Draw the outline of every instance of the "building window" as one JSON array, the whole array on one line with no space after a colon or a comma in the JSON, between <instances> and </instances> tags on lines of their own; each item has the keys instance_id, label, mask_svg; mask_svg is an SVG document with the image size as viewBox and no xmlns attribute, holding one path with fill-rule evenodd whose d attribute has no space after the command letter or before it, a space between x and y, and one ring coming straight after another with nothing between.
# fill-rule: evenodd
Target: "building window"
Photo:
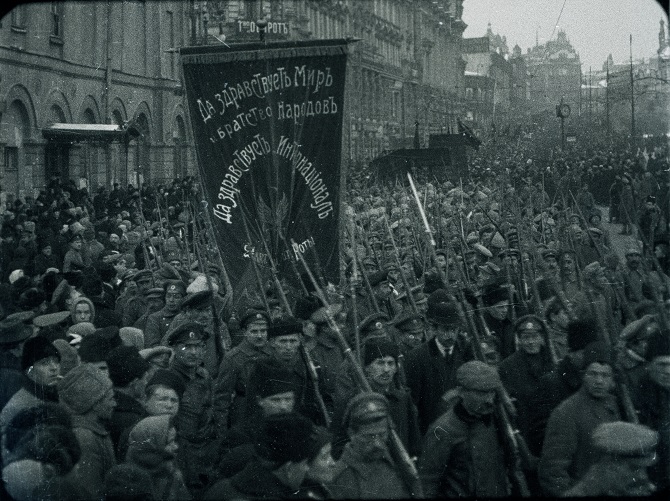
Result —
<instances>
[{"instance_id":1,"label":"building window","mask_svg":"<svg viewBox=\"0 0 670 501\"><path fill-rule=\"evenodd\" d=\"M18 147L4 147L4 159L5 171L9 172L12 171L18 171L18 161L19 157L18 152Z\"/></svg>"},{"instance_id":2,"label":"building window","mask_svg":"<svg viewBox=\"0 0 670 501\"><path fill-rule=\"evenodd\" d=\"M62 3L58 2L51 2L51 36L59 38L62 38L62 33L63 27L62 25L63 17L62 10L63 12L63 7Z\"/></svg>"},{"instance_id":3,"label":"building window","mask_svg":"<svg viewBox=\"0 0 670 501\"><path fill-rule=\"evenodd\" d=\"M246 0L244 4L244 18L248 20L254 20L258 18L258 13L257 2L254 0Z\"/></svg>"},{"instance_id":4,"label":"building window","mask_svg":"<svg viewBox=\"0 0 670 501\"><path fill-rule=\"evenodd\" d=\"M24 5L17 5L11 12L11 27L15 29L24 30L26 26L25 21L26 23L26 14L25 10L26 6Z\"/></svg>"}]
</instances>

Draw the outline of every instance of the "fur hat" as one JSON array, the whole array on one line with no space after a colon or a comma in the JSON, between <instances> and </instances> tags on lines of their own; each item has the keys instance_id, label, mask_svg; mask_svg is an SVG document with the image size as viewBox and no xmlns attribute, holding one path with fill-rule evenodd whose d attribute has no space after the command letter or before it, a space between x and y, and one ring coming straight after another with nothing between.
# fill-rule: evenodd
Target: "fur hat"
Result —
<instances>
[{"instance_id":1,"label":"fur hat","mask_svg":"<svg viewBox=\"0 0 670 501\"><path fill-rule=\"evenodd\" d=\"M645 355L646 360L653 361L654 358L664 356L670 356L670 332L666 329L662 329L657 331L649 338Z\"/></svg>"},{"instance_id":2,"label":"fur hat","mask_svg":"<svg viewBox=\"0 0 670 501\"><path fill-rule=\"evenodd\" d=\"M58 384L58 391L61 403L65 404L73 413L81 415L89 411L97 403L104 398L108 391L113 388L113 384L109 377L99 370L88 364L83 364L74 368L61 379Z\"/></svg>"},{"instance_id":3,"label":"fur hat","mask_svg":"<svg viewBox=\"0 0 670 501\"><path fill-rule=\"evenodd\" d=\"M604 341L596 341L586 346L584 350L584 357L583 366L585 370L589 365L593 363L606 364L612 366L614 363L614 357L611 349Z\"/></svg>"},{"instance_id":4,"label":"fur hat","mask_svg":"<svg viewBox=\"0 0 670 501\"><path fill-rule=\"evenodd\" d=\"M137 349L138 351L144 349L144 334L142 330L138 328L132 327L121 327L119 330L119 336L121 339L123 345L127 346L131 346Z\"/></svg>"},{"instance_id":5,"label":"fur hat","mask_svg":"<svg viewBox=\"0 0 670 501\"><path fill-rule=\"evenodd\" d=\"M158 369L153 375L146 385L147 388L156 385L164 386L164 387L172 389L176 392L180 400L185 390L185 383L182 377L177 373L169 369Z\"/></svg>"},{"instance_id":6,"label":"fur hat","mask_svg":"<svg viewBox=\"0 0 670 501\"><path fill-rule=\"evenodd\" d=\"M383 358L388 356L392 357L397 361L400 352L397 344L385 338L378 337L374 337L365 341L363 348L363 365L367 366L375 360L379 358Z\"/></svg>"},{"instance_id":7,"label":"fur hat","mask_svg":"<svg viewBox=\"0 0 670 501\"><path fill-rule=\"evenodd\" d=\"M598 340L598 323L593 319L580 319L569 323L567 329L567 342L569 351L573 352L583 349L589 344Z\"/></svg>"},{"instance_id":8,"label":"fur hat","mask_svg":"<svg viewBox=\"0 0 670 501\"><path fill-rule=\"evenodd\" d=\"M218 293L218 287L214 280L210 280L208 284L207 276L199 274L191 284L190 283L186 290L187 294L194 294L198 292L201 292L210 290L210 285L214 293Z\"/></svg>"},{"instance_id":9,"label":"fur hat","mask_svg":"<svg viewBox=\"0 0 670 501\"><path fill-rule=\"evenodd\" d=\"M68 428L72 428L72 421L70 413L57 403L46 402L39 405L21 410L14 416L8 424L5 433L6 441L5 446L11 453L26 434L38 426L62 426Z\"/></svg>"},{"instance_id":10,"label":"fur hat","mask_svg":"<svg viewBox=\"0 0 670 501\"><path fill-rule=\"evenodd\" d=\"M150 363L140 356L138 351L135 347L127 346L119 346L110 351L106 359L109 371L109 376L115 387L124 388L134 380L142 377L151 367Z\"/></svg>"},{"instance_id":11,"label":"fur hat","mask_svg":"<svg viewBox=\"0 0 670 501\"><path fill-rule=\"evenodd\" d=\"M92 363L105 361L108 354L111 351L112 347L108 339L97 331L96 332L82 338L79 349L79 355L83 363Z\"/></svg>"},{"instance_id":12,"label":"fur hat","mask_svg":"<svg viewBox=\"0 0 670 501\"><path fill-rule=\"evenodd\" d=\"M315 440L315 427L308 418L296 413L271 415L264 419L259 436L254 445L256 453L261 457L279 465L289 462L297 463L314 457L325 443L320 440Z\"/></svg>"},{"instance_id":13,"label":"fur hat","mask_svg":"<svg viewBox=\"0 0 670 501\"><path fill-rule=\"evenodd\" d=\"M296 392L297 388L297 381L290 371L278 364L267 361L258 361L249 377L247 385L247 395L253 398L256 397L264 398L270 396L291 391Z\"/></svg>"},{"instance_id":14,"label":"fur hat","mask_svg":"<svg viewBox=\"0 0 670 501\"><path fill-rule=\"evenodd\" d=\"M268 331L268 339L275 337L292 334L302 334L302 323L296 319L292 317L284 317L284 318L277 320L270 325Z\"/></svg>"},{"instance_id":15,"label":"fur hat","mask_svg":"<svg viewBox=\"0 0 670 501\"><path fill-rule=\"evenodd\" d=\"M21 362L22 371L25 371L35 363L43 359L51 357L56 357L60 362L61 356L58 350L50 341L40 335L27 340L24 344Z\"/></svg>"}]
</instances>

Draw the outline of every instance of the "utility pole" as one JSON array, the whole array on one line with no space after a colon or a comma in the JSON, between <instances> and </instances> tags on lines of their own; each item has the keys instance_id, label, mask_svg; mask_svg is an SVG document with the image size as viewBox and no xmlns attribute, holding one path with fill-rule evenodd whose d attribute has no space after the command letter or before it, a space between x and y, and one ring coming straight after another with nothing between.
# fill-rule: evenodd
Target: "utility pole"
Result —
<instances>
[{"instance_id":1,"label":"utility pole","mask_svg":"<svg viewBox=\"0 0 670 501\"><path fill-rule=\"evenodd\" d=\"M593 124L592 123L592 70L590 65L589 70L589 127L591 128Z\"/></svg>"},{"instance_id":2,"label":"utility pole","mask_svg":"<svg viewBox=\"0 0 670 501\"><path fill-rule=\"evenodd\" d=\"M608 144L610 141L610 120L609 97L609 56L606 63L606 93L605 97L606 105L606 130Z\"/></svg>"},{"instance_id":3,"label":"utility pole","mask_svg":"<svg viewBox=\"0 0 670 501\"><path fill-rule=\"evenodd\" d=\"M636 142L635 110L634 89L633 67L632 48L632 34L630 34L629 42L630 50L630 87L631 109L631 147L635 147Z\"/></svg>"}]
</instances>

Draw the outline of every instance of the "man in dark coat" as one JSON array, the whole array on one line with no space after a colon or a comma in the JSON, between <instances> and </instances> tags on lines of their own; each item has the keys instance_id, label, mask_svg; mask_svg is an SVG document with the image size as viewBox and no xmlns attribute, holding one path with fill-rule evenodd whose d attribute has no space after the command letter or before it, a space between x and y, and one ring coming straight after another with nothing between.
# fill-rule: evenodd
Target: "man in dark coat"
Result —
<instances>
[{"instance_id":1,"label":"man in dark coat","mask_svg":"<svg viewBox=\"0 0 670 501\"><path fill-rule=\"evenodd\" d=\"M178 435L179 451L177 457L177 463L185 478L186 485L196 492L207 485L211 471L217 459L218 445L216 441L217 433L213 410L213 380L203 365L207 334L199 324L192 322L184 322L167 333L167 344L174 350L174 356L169 368L183 378L185 385L185 390L181 399L175 422Z\"/></svg>"},{"instance_id":2,"label":"man in dark coat","mask_svg":"<svg viewBox=\"0 0 670 501\"><path fill-rule=\"evenodd\" d=\"M21 356L24 342L32 336L32 328L28 323L35 315L31 312L20 312L8 316L0 322L0 380L2 383L0 386L0 410L4 407L13 395L21 388L23 377L21 366Z\"/></svg>"},{"instance_id":3,"label":"man in dark coat","mask_svg":"<svg viewBox=\"0 0 670 501\"><path fill-rule=\"evenodd\" d=\"M371 392L363 392L352 398L346 408L343 419L343 425L349 435L349 439L337 464L333 482L330 486L335 499L408 499L412 494L416 494L415 485L407 483L401 472L400 467L390 452L389 407L386 398L382 395Z\"/></svg>"},{"instance_id":4,"label":"man in dark coat","mask_svg":"<svg viewBox=\"0 0 670 501\"><path fill-rule=\"evenodd\" d=\"M493 416L497 394L501 382L496 369L480 361L471 361L462 365L457 371L458 397L455 404L432 424L425 436L418 467L424 489L426 498L479 497L504 497L510 495L510 483L507 475L506 458L498 426Z\"/></svg>"},{"instance_id":5,"label":"man in dark coat","mask_svg":"<svg viewBox=\"0 0 670 501\"><path fill-rule=\"evenodd\" d=\"M59 381L61 356L57 349L45 337L37 336L25 341L21 359L22 381L21 387L14 394L0 412L0 434L4 434L7 426L16 414L25 409L31 408L47 402L58 402L58 392L56 386Z\"/></svg>"},{"instance_id":6,"label":"man in dark coat","mask_svg":"<svg viewBox=\"0 0 670 501\"><path fill-rule=\"evenodd\" d=\"M599 455L598 461L592 465L579 482L565 492L565 496L570 498L587 497L597 498L612 497L645 497L653 494L656 488L649 480L648 468L658 463L656 451L658 440L658 434L645 426L627 422L618 421L601 424L593 431L592 442Z\"/></svg>"},{"instance_id":7,"label":"man in dark coat","mask_svg":"<svg viewBox=\"0 0 670 501\"><path fill-rule=\"evenodd\" d=\"M538 474L541 487L547 496L562 496L582 478L599 457L592 441L592 433L601 424L620 420L620 414L616 398L612 393L615 388L612 352L604 342L591 343L584 351L584 362L583 383L577 392L562 402L552 413L548 422L541 456L538 468Z\"/></svg>"},{"instance_id":8,"label":"man in dark coat","mask_svg":"<svg viewBox=\"0 0 670 501\"><path fill-rule=\"evenodd\" d=\"M573 321L568 326L568 353L559 363L553 371L540 378L538 390L530 397L528 405L528 445L531 452L538 457L541 452L547 423L552 412L559 404L578 390L582 383L582 375L584 350L587 345L598 340L598 327L593 319Z\"/></svg>"},{"instance_id":9,"label":"man in dark coat","mask_svg":"<svg viewBox=\"0 0 670 501\"><path fill-rule=\"evenodd\" d=\"M82 492L81 499L101 498L105 475L116 463L112 442L108 431L104 424L110 420L115 404L112 383L108 376L88 364L82 364L69 371L57 384L61 402L72 414L74 432L80 445L82 454L80 460L69 475L72 481L77 483Z\"/></svg>"},{"instance_id":10,"label":"man in dark coat","mask_svg":"<svg viewBox=\"0 0 670 501\"><path fill-rule=\"evenodd\" d=\"M659 442L657 450L658 458L657 462L649 469L650 479L655 483L659 490L667 492L670 487L670 332L666 329L661 329L653 334L649 339L645 356L648 363L647 371L636 388L632 388L631 394L634 401L634 406L639 412L640 423L650 427L659 433Z\"/></svg>"},{"instance_id":11,"label":"man in dark coat","mask_svg":"<svg viewBox=\"0 0 670 501\"><path fill-rule=\"evenodd\" d=\"M294 499L299 497L297 493L306 476L309 467L308 462L315 457L326 443L324 441L325 435L316 433L314 425L307 418L295 413L273 415L264 420L259 437L254 446L255 454L242 471L230 478L216 483L206 492L204 499L218 500L223 499Z\"/></svg>"},{"instance_id":12,"label":"man in dark coat","mask_svg":"<svg viewBox=\"0 0 670 501\"><path fill-rule=\"evenodd\" d=\"M444 412L443 394L457 386L456 371L461 364L473 358L471 348L464 335L465 329L462 324L456 308L443 291L436 291L429 298L427 314L427 328L429 341L409 352L406 357L405 368L407 383L418 412L420 433L424 435L431 423Z\"/></svg>"},{"instance_id":13,"label":"man in dark coat","mask_svg":"<svg viewBox=\"0 0 670 501\"><path fill-rule=\"evenodd\" d=\"M540 318L534 315L527 315L517 320L514 329L518 342L519 347L517 351L502 361L499 367L499 373L503 384L511 398L515 399L515 405L517 412L517 424L524 437L528 437L528 405L531 397L539 388L541 378L554 368L545 343L547 335L546 328Z\"/></svg>"},{"instance_id":14,"label":"man in dark coat","mask_svg":"<svg viewBox=\"0 0 670 501\"><path fill-rule=\"evenodd\" d=\"M150 364L140 356L136 348L128 346L119 346L110 351L106 359L110 378L114 386L114 397L117 404L112 415L109 428L118 463L124 460L127 447L127 438L130 431L135 424L148 415L142 403L147 379L149 375Z\"/></svg>"},{"instance_id":15,"label":"man in dark coat","mask_svg":"<svg viewBox=\"0 0 670 501\"><path fill-rule=\"evenodd\" d=\"M420 449L419 445L421 437L418 425L417 411L407 388L397 386L395 379L398 369L399 348L396 343L385 338L373 338L366 340L362 348L362 367L368 382L373 391L386 397L388 404L390 416L400 439L410 455L414 456L418 455ZM345 410L349 402L359 391L354 388L352 392L340 393L335 401L332 429L334 437L333 449L334 457L339 458L347 439L347 431L343 424L343 418Z\"/></svg>"},{"instance_id":16,"label":"man in dark coat","mask_svg":"<svg viewBox=\"0 0 670 501\"><path fill-rule=\"evenodd\" d=\"M174 318L180 312L180 302L186 294L186 287L183 282L175 280L170 281L166 281L164 285L164 296L165 304L159 311L149 314L147 318L144 330L144 348L150 348L159 345L166 334Z\"/></svg>"},{"instance_id":17,"label":"man in dark coat","mask_svg":"<svg viewBox=\"0 0 670 501\"><path fill-rule=\"evenodd\" d=\"M302 341L302 324L296 319L292 317L286 317L273 321L270 325L267 333L269 346L272 354L268 359L259 359L257 363L265 362L276 363L285 367L291 372L296 382L296 411L309 418L316 424L321 425L325 423L325 417L319 404L316 393L316 386L312 380L304 359L300 352L300 345ZM254 402L246 401L247 408L254 405ZM249 378L253 377L254 368L252 369ZM318 387L322 386L321 381L317 381Z\"/></svg>"},{"instance_id":18,"label":"man in dark coat","mask_svg":"<svg viewBox=\"0 0 670 501\"><path fill-rule=\"evenodd\" d=\"M498 338L500 345L500 352L503 359L514 353L515 349L513 326L510 316L510 311L512 307L510 303L510 299L514 300L514 294L510 293L509 289L510 285L497 282L485 287L482 296L482 300L483 304L486 308L482 316L489 333Z\"/></svg>"},{"instance_id":19,"label":"man in dark coat","mask_svg":"<svg viewBox=\"0 0 670 501\"><path fill-rule=\"evenodd\" d=\"M264 360L256 364L251 378L248 382L246 397L256 403L247 409L247 414L223 435L221 445L221 459L218 466L219 471L224 478L228 478L241 471L247 463L253 456L253 445L258 436L259 431L265 418L278 414L294 412L295 404L295 387L297 382L291 372L281 365Z\"/></svg>"},{"instance_id":20,"label":"man in dark coat","mask_svg":"<svg viewBox=\"0 0 670 501\"><path fill-rule=\"evenodd\" d=\"M248 378L257 360L268 357L272 354L267 341L267 333L269 317L264 311L249 309L240 317L240 326L243 331L243 338L241 342L225 354L220 366L214 387L215 397L215 411L220 433L233 426L243 420L246 412L246 394Z\"/></svg>"}]
</instances>

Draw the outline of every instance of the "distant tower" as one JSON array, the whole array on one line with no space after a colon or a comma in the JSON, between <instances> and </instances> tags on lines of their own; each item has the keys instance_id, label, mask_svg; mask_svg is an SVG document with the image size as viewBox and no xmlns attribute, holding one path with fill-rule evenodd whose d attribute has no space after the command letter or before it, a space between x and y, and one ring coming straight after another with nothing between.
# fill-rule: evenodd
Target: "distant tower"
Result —
<instances>
[{"instance_id":1,"label":"distant tower","mask_svg":"<svg viewBox=\"0 0 670 501\"><path fill-rule=\"evenodd\" d=\"M665 45L666 41L665 28L665 23L663 19L660 20L659 41L659 48L662 49Z\"/></svg>"}]
</instances>

